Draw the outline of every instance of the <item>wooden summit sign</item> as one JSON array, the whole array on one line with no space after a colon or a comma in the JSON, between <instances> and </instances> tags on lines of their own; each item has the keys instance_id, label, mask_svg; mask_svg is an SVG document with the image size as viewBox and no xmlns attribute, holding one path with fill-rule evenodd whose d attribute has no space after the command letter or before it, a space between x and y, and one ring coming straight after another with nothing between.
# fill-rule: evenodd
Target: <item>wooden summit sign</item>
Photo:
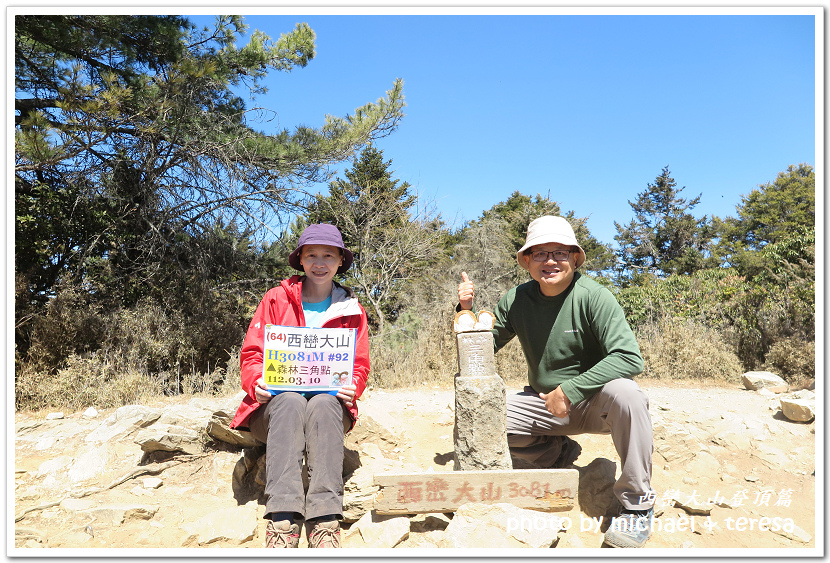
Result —
<instances>
[{"instance_id":1,"label":"wooden summit sign","mask_svg":"<svg viewBox=\"0 0 830 563\"><path fill-rule=\"evenodd\" d=\"M576 469L530 469L526 470L493 470L417 473L377 474L374 483L381 488L375 497L374 508L377 514L393 514L444 513L455 512L461 505L474 502L487 504L508 503L518 507L550 512L572 510L577 494L579 473Z\"/></svg>"}]
</instances>

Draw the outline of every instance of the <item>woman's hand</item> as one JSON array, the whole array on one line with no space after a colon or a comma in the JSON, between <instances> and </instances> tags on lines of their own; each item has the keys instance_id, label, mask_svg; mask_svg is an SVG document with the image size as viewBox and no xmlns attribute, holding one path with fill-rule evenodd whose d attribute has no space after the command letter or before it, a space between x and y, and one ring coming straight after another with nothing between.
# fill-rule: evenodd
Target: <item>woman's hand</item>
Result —
<instances>
[{"instance_id":1,"label":"woman's hand","mask_svg":"<svg viewBox=\"0 0 830 563\"><path fill-rule=\"evenodd\" d=\"M266 383L265 385L264 377L260 377L255 384L254 391L255 397L258 403L264 404L270 401L273 396L267 388Z\"/></svg>"},{"instance_id":2,"label":"woman's hand","mask_svg":"<svg viewBox=\"0 0 830 563\"><path fill-rule=\"evenodd\" d=\"M342 401L346 407L351 408L354 406L354 399L356 392L356 386L352 384L343 386L337 391L336 397Z\"/></svg>"}]
</instances>

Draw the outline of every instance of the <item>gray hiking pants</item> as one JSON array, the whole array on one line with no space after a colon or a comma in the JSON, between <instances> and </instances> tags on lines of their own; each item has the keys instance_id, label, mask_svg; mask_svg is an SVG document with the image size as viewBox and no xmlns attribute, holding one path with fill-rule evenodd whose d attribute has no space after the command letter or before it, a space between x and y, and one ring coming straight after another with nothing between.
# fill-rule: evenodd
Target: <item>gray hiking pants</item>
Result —
<instances>
[{"instance_id":1,"label":"gray hiking pants","mask_svg":"<svg viewBox=\"0 0 830 563\"><path fill-rule=\"evenodd\" d=\"M643 510L654 506L655 494L650 485L652 469L653 436L647 396L633 380L620 378L607 383L594 395L572 406L568 418L556 418L546 410L544 402L531 387L525 387L523 392L507 396L507 438L512 455L544 467L551 467L560 453L560 441L554 437L584 434L610 434L622 464L621 475L614 487L614 492L624 509Z\"/></svg>"},{"instance_id":2,"label":"gray hiking pants","mask_svg":"<svg viewBox=\"0 0 830 563\"><path fill-rule=\"evenodd\" d=\"M333 395L325 394L314 395L307 399L296 392L284 392L274 396L269 402L259 407L250 418L249 427L253 437L266 444L266 517L272 512L294 512L308 520L328 515L342 517L344 438L345 433L351 426L351 419L343 403ZM309 480L308 493L304 493L302 469L305 454Z\"/></svg>"}]
</instances>

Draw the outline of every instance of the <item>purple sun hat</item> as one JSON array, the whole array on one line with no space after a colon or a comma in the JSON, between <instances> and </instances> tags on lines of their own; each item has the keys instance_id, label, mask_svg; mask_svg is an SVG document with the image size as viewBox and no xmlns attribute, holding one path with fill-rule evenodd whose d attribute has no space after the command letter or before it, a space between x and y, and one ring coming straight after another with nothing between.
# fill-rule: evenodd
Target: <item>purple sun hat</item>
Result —
<instances>
[{"instance_id":1,"label":"purple sun hat","mask_svg":"<svg viewBox=\"0 0 830 563\"><path fill-rule=\"evenodd\" d=\"M344 245L340 231L336 226L329 224L313 224L306 227L300 236L296 248L289 256L288 260L290 265L296 270L303 271L303 268L300 262L300 254L303 246L315 244L333 246L342 249L343 253L343 264L338 268L337 273L341 274L348 270L353 261L353 254Z\"/></svg>"}]
</instances>

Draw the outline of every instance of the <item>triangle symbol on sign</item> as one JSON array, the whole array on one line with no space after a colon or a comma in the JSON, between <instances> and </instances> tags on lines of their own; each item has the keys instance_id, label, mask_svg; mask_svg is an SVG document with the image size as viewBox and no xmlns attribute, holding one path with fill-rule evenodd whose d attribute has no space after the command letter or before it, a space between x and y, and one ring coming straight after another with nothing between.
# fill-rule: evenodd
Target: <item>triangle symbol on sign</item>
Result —
<instances>
[{"instance_id":1,"label":"triangle symbol on sign","mask_svg":"<svg viewBox=\"0 0 830 563\"><path fill-rule=\"evenodd\" d=\"M273 363L269 363L267 368L266 369L267 372L275 372L276 370Z\"/></svg>"}]
</instances>

